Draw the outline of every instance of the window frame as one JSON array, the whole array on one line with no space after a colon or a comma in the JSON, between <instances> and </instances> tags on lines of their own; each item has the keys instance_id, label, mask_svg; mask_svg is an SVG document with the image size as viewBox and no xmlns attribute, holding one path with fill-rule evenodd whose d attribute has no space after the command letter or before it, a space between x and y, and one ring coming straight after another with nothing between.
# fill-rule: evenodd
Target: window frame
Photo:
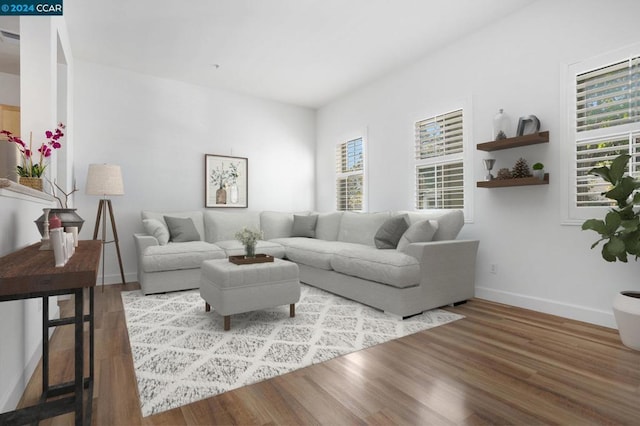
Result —
<instances>
[{"instance_id":1,"label":"window frame","mask_svg":"<svg viewBox=\"0 0 640 426\"><path fill-rule=\"evenodd\" d=\"M334 205L337 211L343 211L362 212L367 211L368 206L367 199L368 192L367 183L367 172L366 174L367 164L366 139L363 131L362 133L355 133L347 137L340 138L343 141L336 143L335 154L335 173L334 186L335 190ZM340 180L347 179L353 176L362 176L362 192L361 209L353 209L339 208L340 191L338 189ZM341 147L358 140L361 140L362 158L362 170L344 171L338 171L338 164L342 164L345 160L342 156L338 157L339 153L343 151Z\"/></svg>"},{"instance_id":2,"label":"window frame","mask_svg":"<svg viewBox=\"0 0 640 426\"><path fill-rule=\"evenodd\" d=\"M474 159L474 151L471 146L472 132L472 107L470 98L454 102L443 107L435 108L414 118L411 123L412 133L414 137L412 143L411 158L413 182L413 197L410 203L413 209L417 211L424 211L435 210L432 208L422 209L418 209L417 203L418 193L418 168L427 165L442 165L460 161L462 162L463 177L463 208L451 208L451 210L462 210L464 214L465 223L473 223L474 178L475 174ZM422 121L432 119L449 114L458 110L462 111L462 152L441 157L434 157L426 159L417 159L416 124Z\"/></svg>"},{"instance_id":3,"label":"window frame","mask_svg":"<svg viewBox=\"0 0 640 426\"><path fill-rule=\"evenodd\" d=\"M606 206L586 206L578 207L577 203L578 149L579 145L592 141L629 137L628 153L632 154L633 148L640 148L640 121L602 128L586 130L578 133L577 118L577 104L576 97L578 76L625 61L640 57L640 43L638 43L581 61L565 65L564 85L565 89L563 99L565 104L563 122L566 127L566 146L565 153L568 167L564 168L562 179L564 195L561 207L563 212L562 219L562 225L581 225L586 219L603 216L610 207ZM632 158L630 165L631 169L639 167ZM634 137L638 142L631 142Z\"/></svg>"}]
</instances>

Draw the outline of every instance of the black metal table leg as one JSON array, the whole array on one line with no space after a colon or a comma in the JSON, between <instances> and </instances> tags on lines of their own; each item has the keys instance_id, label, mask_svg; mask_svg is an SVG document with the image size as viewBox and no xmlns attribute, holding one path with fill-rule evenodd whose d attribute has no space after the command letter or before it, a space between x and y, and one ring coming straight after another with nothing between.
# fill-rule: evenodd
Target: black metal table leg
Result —
<instances>
[{"instance_id":1,"label":"black metal table leg","mask_svg":"<svg viewBox=\"0 0 640 426\"><path fill-rule=\"evenodd\" d=\"M84 374L83 370L84 364L84 315L83 308L84 306L83 289L79 288L74 291L75 297L75 316L74 320L75 328L75 377L74 381L75 393L75 422L76 426L82 426L84 419L84 403L83 399L84 391Z\"/></svg>"}]
</instances>

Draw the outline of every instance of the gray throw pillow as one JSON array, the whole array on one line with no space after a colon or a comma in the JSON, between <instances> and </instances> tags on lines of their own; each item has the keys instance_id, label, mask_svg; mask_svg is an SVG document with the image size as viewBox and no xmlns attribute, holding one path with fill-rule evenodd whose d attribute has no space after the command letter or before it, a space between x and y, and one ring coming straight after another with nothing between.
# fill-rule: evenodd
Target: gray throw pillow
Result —
<instances>
[{"instance_id":1,"label":"gray throw pillow","mask_svg":"<svg viewBox=\"0 0 640 426\"><path fill-rule=\"evenodd\" d=\"M294 219L292 229L292 237L304 237L315 238L315 231L318 215L294 215Z\"/></svg>"},{"instance_id":2,"label":"gray throw pillow","mask_svg":"<svg viewBox=\"0 0 640 426\"><path fill-rule=\"evenodd\" d=\"M433 236L437 230L437 223L435 226L430 220L424 220L415 223L409 227L405 233L402 236L397 246L397 250L404 252L410 243L424 242L428 242L432 240Z\"/></svg>"},{"instance_id":3,"label":"gray throw pillow","mask_svg":"<svg viewBox=\"0 0 640 426\"><path fill-rule=\"evenodd\" d=\"M380 249L394 249L396 248L401 237L409 227L408 216L406 215L400 215L391 218L385 221L378 230L374 237L375 246Z\"/></svg>"},{"instance_id":4,"label":"gray throw pillow","mask_svg":"<svg viewBox=\"0 0 640 426\"><path fill-rule=\"evenodd\" d=\"M170 241L175 242L179 242L200 241L200 236L191 218L185 218L164 216L165 221L169 230L170 237Z\"/></svg>"}]
</instances>

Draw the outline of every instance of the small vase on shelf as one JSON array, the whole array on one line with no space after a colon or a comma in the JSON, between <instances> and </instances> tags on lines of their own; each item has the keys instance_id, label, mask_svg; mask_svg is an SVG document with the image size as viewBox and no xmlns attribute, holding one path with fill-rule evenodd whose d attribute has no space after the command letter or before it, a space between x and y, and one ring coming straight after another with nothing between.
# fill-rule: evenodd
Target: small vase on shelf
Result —
<instances>
[{"instance_id":1,"label":"small vase on shelf","mask_svg":"<svg viewBox=\"0 0 640 426\"><path fill-rule=\"evenodd\" d=\"M495 141L505 139L509 137L509 133L510 121L508 115L505 114L503 109L500 109L498 114L495 115L493 119L493 137Z\"/></svg>"}]
</instances>

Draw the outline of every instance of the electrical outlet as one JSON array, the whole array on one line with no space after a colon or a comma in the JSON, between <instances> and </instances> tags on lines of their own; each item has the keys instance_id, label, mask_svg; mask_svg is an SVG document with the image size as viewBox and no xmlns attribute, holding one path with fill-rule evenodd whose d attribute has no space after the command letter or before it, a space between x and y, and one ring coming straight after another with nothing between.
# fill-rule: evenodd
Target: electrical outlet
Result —
<instances>
[{"instance_id":1,"label":"electrical outlet","mask_svg":"<svg viewBox=\"0 0 640 426\"><path fill-rule=\"evenodd\" d=\"M497 269L497 264L491 264L490 267L490 273L496 275L497 273L498 267Z\"/></svg>"}]
</instances>

